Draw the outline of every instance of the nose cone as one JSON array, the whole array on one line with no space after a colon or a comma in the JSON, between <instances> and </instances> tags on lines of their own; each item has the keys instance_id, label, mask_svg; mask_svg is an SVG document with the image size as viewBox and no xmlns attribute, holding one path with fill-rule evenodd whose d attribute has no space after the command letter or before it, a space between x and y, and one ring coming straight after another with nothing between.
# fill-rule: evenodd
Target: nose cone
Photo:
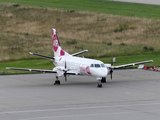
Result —
<instances>
[{"instance_id":1,"label":"nose cone","mask_svg":"<svg viewBox=\"0 0 160 120\"><path fill-rule=\"evenodd\" d=\"M96 67L93 71L92 69L92 75L96 77L106 77L108 73L108 70L105 68L97 69Z\"/></svg>"},{"instance_id":2,"label":"nose cone","mask_svg":"<svg viewBox=\"0 0 160 120\"><path fill-rule=\"evenodd\" d=\"M108 73L108 70L107 69L103 69L99 71L101 72L97 74L99 74L99 77L106 77Z\"/></svg>"}]
</instances>

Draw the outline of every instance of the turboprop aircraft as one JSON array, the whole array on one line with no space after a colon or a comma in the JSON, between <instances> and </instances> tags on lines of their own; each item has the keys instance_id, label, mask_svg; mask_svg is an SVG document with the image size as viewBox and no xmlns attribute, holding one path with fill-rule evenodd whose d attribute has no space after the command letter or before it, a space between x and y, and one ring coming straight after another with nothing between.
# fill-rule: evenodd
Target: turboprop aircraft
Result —
<instances>
[{"instance_id":1,"label":"turboprop aircraft","mask_svg":"<svg viewBox=\"0 0 160 120\"><path fill-rule=\"evenodd\" d=\"M60 82L59 77L64 77L66 82L67 80L67 76L70 75L83 75L97 77L98 82L98 86L96 87L102 87L102 83L105 82L106 82L106 76L109 75L111 76L111 80L112 78L113 69L116 69L141 64L152 62L154 61L152 60L145 61L134 63L126 64L124 65L114 66L111 64L104 64L102 61L98 60L81 57L75 57L78 55L88 51L88 50L81 51L76 53L72 54L67 53L66 51L61 48L59 40L55 29L52 28L52 39L53 47L54 57L51 57L43 55L37 54L30 52L31 55L33 55L48 59L52 60L55 66L53 69L53 70L32 69L24 68L14 68L8 67L5 69L21 70L30 71L34 71L46 73L56 73L56 79L54 85L60 85Z\"/></svg>"}]
</instances>

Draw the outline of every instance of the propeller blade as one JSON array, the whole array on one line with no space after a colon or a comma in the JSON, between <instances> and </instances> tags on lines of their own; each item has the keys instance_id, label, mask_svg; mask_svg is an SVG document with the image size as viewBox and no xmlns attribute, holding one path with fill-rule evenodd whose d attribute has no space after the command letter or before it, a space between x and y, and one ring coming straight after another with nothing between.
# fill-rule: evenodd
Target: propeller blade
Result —
<instances>
[{"instance_id":1,"label":"propeller blade","mask_svg":"<svg viewBox=\"0 0 160 120\"><path fill-rule=\"evenodd\" d=\"M67 81L67 75L65 71L64 73L65 81Z\"/></svg>"},{"instance_id":2,"label":"propeller blade","mask_svg":"<svg viewBox=\"0 0 160 120\"><path fill-rule=\"evenodd\" d=\"M116 58L114 58L116 57L112 58L111 63L111 65L112 67L115 61L116 63ZM111 79L112 79L113 70L111 66L110 71Z\"/></svg>"},{"instance_id":3,"label":"propeller blade","mask_svg":"<svg viewBox=\"0 0 160 120\"><path fill-rule=\"evenodd\" d=\"M111 78L112 80L112 74L113 72L112 67L110 71Z\"/></svg>"},{"instance_id":4,"label":"propeller blade","mask_svg":"<svg viewBox=\"0 0 160 120\"><path fill-rule=\"evenodd\" d=\"M112 78L112 73L111 75L111 80Z\"/></svg>"},{"instance_id":5,"label":"propeller blade","mask_svg":"<svg viewBox=\"0 0 160 120\"><path fill-rule=\"evenodd\" d=\"M65 68L64 73L65 81L67 81L67 69L66 71L67 67L66 62L65 60Z\"/></svg>"},{"instance_id":6,"label":"propeller blade","mask_svg":"<svg viewBox=\"0 0 160 120\"><path fill-rule=\"evenodd\" d=\"M111 66L113 66L113 61L111 61Z\"/></svg>"},{"instance_id":7,"label":"propeller blade","mask_svg":"<svg viewBox=\"0 0 160 120\"><path fill-rule=\"evenodd\" d=\"M65 70L67 68L66 61L65 59Z\"/></svg>"}]
</instances>

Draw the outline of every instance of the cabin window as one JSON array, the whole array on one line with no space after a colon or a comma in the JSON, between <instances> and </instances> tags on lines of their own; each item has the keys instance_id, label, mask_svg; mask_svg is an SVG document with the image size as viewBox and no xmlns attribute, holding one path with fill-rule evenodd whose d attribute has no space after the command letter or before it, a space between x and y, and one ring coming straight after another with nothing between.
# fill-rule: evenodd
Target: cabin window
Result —
<instances>
[{"instance_id":1,"label":"cabin window","mask_svg":"<svg viewBox=\"0 0 160 120\"><path fill-rule=\"evenodd\" d=\"M97 68L101 67L100 64L95 64L96 69Z\"/></svg>"},{"instance_id":2,"label":"cabin window","mask_svg":"<svg viewBox=\"0 0 160 120\"><path fill-rule=\"evenodd\" d=\"M105 65L103 64L100 65L103 67L105 67Z\"/></svg>"},{"instance_id":3,"label":"cabin window","mask_svg":"<svg viewBox=\"0 0 160 120\"><path fill-rule=\"evenodd\" d=\"M95 68L105 67L105 65L103 64L91 64L90 67L97 67Z\"/></svg>"}]
</instances>

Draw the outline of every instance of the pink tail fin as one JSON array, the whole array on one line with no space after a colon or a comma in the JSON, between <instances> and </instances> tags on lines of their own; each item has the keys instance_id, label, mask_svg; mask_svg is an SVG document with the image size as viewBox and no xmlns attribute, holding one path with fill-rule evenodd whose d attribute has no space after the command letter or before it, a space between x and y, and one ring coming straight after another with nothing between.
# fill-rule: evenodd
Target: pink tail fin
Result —
<instances>
[{"instance_id":1,"label":"pink tail fin","mask_svg":"<svg viewBox=\"0 0 160 120\"><path fill-rule=\"evenodd\" d=\"M60 44L56 31L57 30L52 28L52 36L53 50L55 58L57 56L61 56L70 55L68 53L61 48Z\"/></svg>"}]
</instances>

